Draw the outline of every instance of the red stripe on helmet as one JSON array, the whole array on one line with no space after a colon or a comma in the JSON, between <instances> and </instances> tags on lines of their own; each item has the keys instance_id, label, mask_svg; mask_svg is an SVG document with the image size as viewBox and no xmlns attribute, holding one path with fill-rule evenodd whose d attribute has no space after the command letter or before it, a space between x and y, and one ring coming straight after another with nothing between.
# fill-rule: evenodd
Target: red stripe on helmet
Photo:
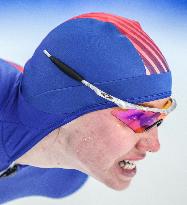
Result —
<instances>
[{"instance_id":1,"label":"red stripe on helmet","mask_svg":"<svg viewBox=\"0 0 187 205\"><path fill-rule=\"evenodd\" d=\"M24 71L24 68L17 64L9 61L5 61L7 62L19 71L22 72Z\"/></svg>"},{"instance_id":2,"label":"red stripe on helmet","mask_svg":"<svg viewBox=\"0 0 187 205\"><path fill-rule=\"evenodd\" d=\"M170 71L169 70L166 60L159 49L152 40L141 28L141 27L138 22L132 20L126 19L122 17L104 13L89 13L87 14L83 14L72 18L72 19L81 18L94 18L99 20L108 22L112 23L119 29L121 33L125 34L129 39L135 47L140 54L142 58L147 69L149 69L150 73L150 74L164 72Z\"/></svg>"},{"instance_id":3,"label":"red stripe on helmet","mask_svg":"<svg viewBox=\"0 0 187 205\"><path fill-rule=\"evenodd\" d=\"M103 20L116 24L115 23L116 20L117 22L121 23L124 28L126 27L130 30L135 32L135 35L141 37L143 41L147 41L146 42L156 53L160 58L160 59L164 65L163 67L164 67L168 70L166 71L170 70L167 68L169 67L165 59L165 58L159 49L153 41L141 28L140 24L137 22L133 20L124 18L124 17L119 16L115 16L111 14L101 13L96 13L92 12L94 13L83 14L76 17L74 18L83 18L83 17L87 18L91 17L92 18L96 18L99 20L101 20L101 18L105 18ZM111 22L112 18L114 21L114 22Z\"/></svg>"}]
</instances>

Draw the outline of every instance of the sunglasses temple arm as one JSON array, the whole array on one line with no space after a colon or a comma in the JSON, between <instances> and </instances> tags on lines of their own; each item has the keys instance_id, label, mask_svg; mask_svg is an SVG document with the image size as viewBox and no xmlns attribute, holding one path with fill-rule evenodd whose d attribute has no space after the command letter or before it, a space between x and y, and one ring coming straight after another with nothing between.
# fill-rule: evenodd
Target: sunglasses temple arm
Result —
<instances>
[{"instance_id":1,"label":"sunglasses temple arm","mask_svg":"<svg viewBox=\"0 0 187 205\"><path fill-rule=\"evenodd\" d=\"M104 92L85 80L84 79L82 76L73 69L61 61L57 58L56 58L50 54L49 54L47 50L43 50L44 54L58 67L61 71L65 73L72 78L82 83L91 89L99 96L114 103L120 107L120 108L125 109L129 108L133 109L137 109L146 111L148 109L146 108L145 107L131 104L132 103L125 102ZM149 108L150 111L158 112L162 112L166 114L167 114L166 112L156 108ZM176 106L176 100L175 102L175 106L171 109L174 109Z\"/></svg>"},{"instance_id":2,"label":"sunglasses temple arm","mask_svg":"<svg viewBox=\"0 0 187 205\"><path fill-rule=\"evenodd\" d=\"M122 108L127 108L127 104L126 107L123 106L122 103L120 103L121 100L114 97L108 94L103 91L102 91L90 83L85 80L84 79L82 76L73 69L67 65L57 58L51 55L47 50L43 50L44 54L57 66L60 70L72 78L82 83L91 89L98 95L116 104L120 107Z\"/></svg>"},{"instance_id":3,"label":"sunglasses temple arm","mask_svg":"<svg viewBox=\"0 0 187 205\"><path fill-rule=\"evenodd\" d=\"M131 107L132 109L132 105L129 103L123 101L113 96L112 96L105 92L99 89L90 83L85 80L80 81L86 86L93 90L97 95L105 99L114 103L120 107L124 109L130 108Z\"/></svg>"},{"instance_id":4,"label":"sunglasses temple arm","mask_svg":"<svg viewBox=\"0 0 187 205\"><path fill-rule=\"evenodd\" d=\"M72 78L76 80L81 82L81 81L85 79L78 73L73 69L67 65L57 58L48 53L48 52L49 51L45 50L43 51L46 56L57 66L60 70Z\"/></svg>"}]
</instances>

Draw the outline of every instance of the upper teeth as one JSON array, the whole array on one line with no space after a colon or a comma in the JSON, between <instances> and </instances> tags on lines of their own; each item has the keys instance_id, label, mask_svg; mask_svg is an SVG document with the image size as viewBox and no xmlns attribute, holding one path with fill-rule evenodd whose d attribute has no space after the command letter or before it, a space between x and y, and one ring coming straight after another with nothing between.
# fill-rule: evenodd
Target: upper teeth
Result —
<instances>
[{"instance_id":1,"label":"upper teeth","mask_svg":"<svg viewBox=\"0 0 187 205\"><path fill-rule=\"evenodd\" d=\"M124 169L132 169L136 167L136 164L135 166L134 161L126 160L121 161L119 162L119 166L123 168Z\"/></svg>"}]
</instances>

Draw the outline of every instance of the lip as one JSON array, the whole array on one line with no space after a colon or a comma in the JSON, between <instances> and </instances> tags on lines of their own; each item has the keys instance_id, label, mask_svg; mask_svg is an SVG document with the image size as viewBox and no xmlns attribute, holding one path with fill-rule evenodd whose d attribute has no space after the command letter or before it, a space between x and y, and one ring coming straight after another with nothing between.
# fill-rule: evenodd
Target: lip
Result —
<instances>
[{"instance_id":1,"label":"lip","mask_svg":"<svg viewBox=\"0 0 187 205\"><path fill-rule=\"evenodd\" d=\"M136 161L142 160L146 157L138 157L134 158L123 158L123 160Z\"/></svg>"},{"instance_id":2,"label":"lip","mask_svg":"<svg viewBox=\"0 0 187 205\"><path fill-rule=\"evenodd\" d=\"M142 154L140 155L136 156L138 155L131 157L126 157L128 156L124 157L126 156L119 158L121 159L118 159L117 163L119 163L119 162L124 160L135 161L143 160L145 158L146 154Z\"/></svg>"},{"instance_id":3,"label":"lip","mask_svg":"<svg viewBox=\"0 0 187 205\"><path fill-rule=\"evenodd\" d=\"M122 180L125 180L130 179L136 175L137 171L137 166L132 170L128 170L124 169L119 166L119 162L125 160L133 161L137 161L141 160L145 158L146 154L140 154L138 155L129 157L125 156L127 157L122 157L119 159L118 160L116 164L115 162L115 165L118 177Z\"/></svg>"}]
</instances>

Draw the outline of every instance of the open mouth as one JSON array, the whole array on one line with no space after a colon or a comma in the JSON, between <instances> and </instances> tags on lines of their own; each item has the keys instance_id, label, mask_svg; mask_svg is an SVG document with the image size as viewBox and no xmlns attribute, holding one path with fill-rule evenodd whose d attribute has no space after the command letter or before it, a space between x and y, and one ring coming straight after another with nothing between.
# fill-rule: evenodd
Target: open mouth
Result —
<instances>
[{"instance_id":1,"label":"open mouth","mask_svg":"<svg viewBox=\"0 0 187 205\"><path fill-rule=\"evenodd\" d=\"M122 156L119 161L119 158L118 161L116 163L116 167L118 171L118 173L120 176L120 178L126 179L124 178L129 177L130 177L130 178L134 176L135 176L135 175L137 171L137 167L136 165L137 161L142 160L145 158L146 154L144 153L138 153L135 155L136 154L129 156L128 160L126 157L128 156Z\"/></svg>"},{"instance_id":2,"label":"open mouth","mask_svg":"<svg viewBox=\"0 0 187 205\"><path fill-rule=\"evenodd\" d=\"M134 161L127 160L123 160L118 163L118 168L119 174L126 178L127 177L131 177L135 176L137 170L136 169L136 165Z\"/></svg>"}]
</instances>

